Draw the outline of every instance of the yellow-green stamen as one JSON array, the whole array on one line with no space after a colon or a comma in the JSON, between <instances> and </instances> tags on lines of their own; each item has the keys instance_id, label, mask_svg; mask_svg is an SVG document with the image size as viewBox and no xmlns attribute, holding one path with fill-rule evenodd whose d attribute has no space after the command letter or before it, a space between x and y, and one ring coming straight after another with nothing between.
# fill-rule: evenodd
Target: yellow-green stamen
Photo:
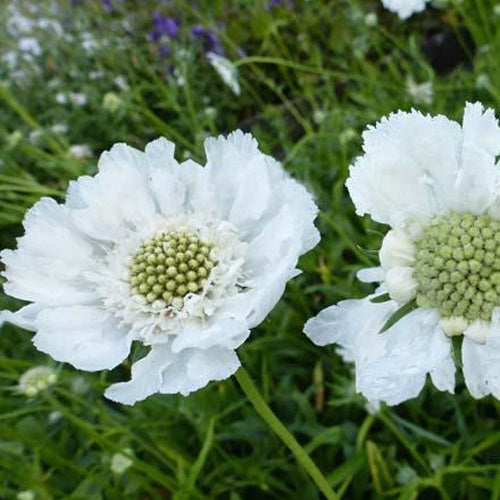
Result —
<instances>
[{"instance_id":1,"label":"yellow-green stamen","mask_svg":"<svg viewBox=\"0 0 500 500\"><path fill-rule=\"evenodd\" d=\"M190 293L198 293L205 287L206 280L216 263L210 256L212 245L204 242L194 234L187 232L161 232L141 245L133 256L129 272L129 282L134 294L143 296L149 304L161 300L167 305L182 307L186 295Z\"/></svg>"},{"instance_id":2,"label":"yellow-green stamen","mask_svg":"<svg viewBox=\"0 0 500 500\"><path fill-rule=\"evenodd\" d=\"M416 242L416 258L414 270L414 277L418 283L417 306L438 309L443 318L463 317L470 321L481 319L489 322L494 308L500 305L500 222L486 215L477 216L470 214L450 214L436 217Z\"/></svg>"}]
</instances>

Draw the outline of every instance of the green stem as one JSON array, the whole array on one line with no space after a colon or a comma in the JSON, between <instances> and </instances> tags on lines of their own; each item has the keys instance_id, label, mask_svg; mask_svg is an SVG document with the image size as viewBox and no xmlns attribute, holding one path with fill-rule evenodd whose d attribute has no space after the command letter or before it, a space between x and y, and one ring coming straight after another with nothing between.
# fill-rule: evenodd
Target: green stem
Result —
<instances>
[{"instance_id":1,"label":"green stem","mask_svg":"<svg viewBox=\"0 0 500 500\"><path fill-rule=\"evenodd\" d=\"M338 500L339 498L334 492L324 476L306 452L276 416L262 397L246 371L243 367L240 367L235 376L241 388L252 404L257 412L274 432L292 452L297 460L310 476L328 500Z\"/></svg>"}]
</instances>

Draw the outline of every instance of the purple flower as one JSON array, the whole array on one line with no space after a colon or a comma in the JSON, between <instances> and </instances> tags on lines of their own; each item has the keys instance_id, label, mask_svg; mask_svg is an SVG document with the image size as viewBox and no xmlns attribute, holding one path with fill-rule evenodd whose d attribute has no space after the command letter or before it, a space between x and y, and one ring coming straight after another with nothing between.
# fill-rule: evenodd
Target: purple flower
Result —
<instances>
[{"instance_id":1,"label":"purple flower","mask_svg":"<svg viewBox=\"0 0 500 500\"><path fill-rule=\"evenodd\" d=\"M112 0L101 0L102 5L104 6L105 10L109 12L109 11L113 10Z\"/></svg>"},{"instance_id":2,"label":"purple flower","mask_svg":"<svg viewBox=\"0 0 500 500\"><path fill-rule=\"evenodd\" d=\"M159 40L162 36L166 36L170 38L177 38L179 34L180 25L180 21L172 17L166 17L162 15L157 11L153 16L154 28L150 34L150 38L154 41Z\"/></svg>"},{"instance_id":3,"label":"purple flower","mask_svg":"<svg viewBox=\"0 0 500 500\"><path fill-rule=\"evenodd\" d=\"M211 52L220 55L224 53L221 42L218 36L214 30L205 28L200 25L196 25L191 28L191 33L194 38L200 40L202 44L203 49L206 53Z\"/></svg>"}]
</instances>

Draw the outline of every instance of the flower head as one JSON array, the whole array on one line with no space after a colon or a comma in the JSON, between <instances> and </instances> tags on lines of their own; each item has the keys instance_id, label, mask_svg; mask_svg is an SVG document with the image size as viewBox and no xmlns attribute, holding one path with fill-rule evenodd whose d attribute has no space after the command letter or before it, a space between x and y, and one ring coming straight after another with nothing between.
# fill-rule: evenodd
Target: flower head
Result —
<instances>
[{"instance_id":1,"label":"flower head","mask_svg":"<svg viewBox=\"0 0 500 500\"><path fill-rule=\"evenodd\" d=\"M148 144L144 153L120 143L100 157L98 174L93 177L85 176L70 184L66 201L62 206L49 198L42 199L28 213L24 221L25 235L18 240L18 249L2 251L6 293L32 303L15 313L3 312L4 319L37 332L33 340L38 349L83 370L93 371L114 368L128 356L132 340L150 346L150 352L132 366L132 381L112 385L105 394L111 399L130 404L157 392L187 394L204 386L210 381L227 378L237 370L239 363L235 350L267 315L282 295L286 282L297 274L296 264L299 256L317 244L319 237L313 223L317 209L306 190L286 174L279 163L259 151L255 139L239 131L228 136L205 140L207 165L203 167L190 160L180 164L174 159L174 145L163 138Z\"/></svg>"},{"instance_id":2,"label":"flower head","mask_svg":"<svg viewBox=\"0 0 500 500\"><path fill-rule=\"evenodd\" d=\"M400 19L404 20L410 17L414 14L423 11L426 7L426 3L430 0L382 0L382 3L385 8L393 12L397 13Z\"/></svg>"},{"instance_id":3,"label":"flower head","mask_svg":"<svg viewBox=\"0 0 500 500\"><path fill-rule=\"evenodd\" d=\"M359 215L368 214L376 221L391 226L379 251L380 267L363 270L357 275L362 281L381 282L376 299L349 300L327 309L306 324L305 330L312 340L321 345L334 342L341 344L341 354L346 360L355 362L358 391L370 399L395 404L418 395L429 373L437 389L453 392L455 366L452 358L450 336L462 336L462 363L467 386L474 398L490 394L500 399L500 196L496 158L500 151L500 128L493 112L478 104L466 104L462 126L444 117L400 112L391 115L364 133L364 153L351 167L347 186Z\"/></svg>"},{"instance_id":4,"label":"flower head","mask_svg":"<svg viewBox=\"0 0 500 500\"><path fill-rule=\"evenodd\" d=\"M39 366L28 369L20 378L18 388L19 391L29 397L34 397L47 388L56 383L57 379L57 374L54 369L47 366Z\"/></svg>"}]
</instances>

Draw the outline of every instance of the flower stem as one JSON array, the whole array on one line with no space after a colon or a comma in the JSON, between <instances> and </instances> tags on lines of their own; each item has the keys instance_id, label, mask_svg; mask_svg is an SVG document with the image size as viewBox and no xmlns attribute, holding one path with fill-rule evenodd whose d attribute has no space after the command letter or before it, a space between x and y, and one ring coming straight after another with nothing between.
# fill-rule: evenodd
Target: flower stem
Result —
<instances>
[{"instance_id":1,"label":"flower stem","mask_svg":"<svg viewBox=\"0 0 500 500\"><path fill-rule=\"evenodd\" d=\"M257 412L267 424L291 451L297 460L308 473L321 491L328 500L338 500L339 498L334 492L324 476L306 452L292 435L276 416L262 397L246 371L243 367L240 367L235 376L241 388L252 404Z\"/></svg>"}]
</instances>

